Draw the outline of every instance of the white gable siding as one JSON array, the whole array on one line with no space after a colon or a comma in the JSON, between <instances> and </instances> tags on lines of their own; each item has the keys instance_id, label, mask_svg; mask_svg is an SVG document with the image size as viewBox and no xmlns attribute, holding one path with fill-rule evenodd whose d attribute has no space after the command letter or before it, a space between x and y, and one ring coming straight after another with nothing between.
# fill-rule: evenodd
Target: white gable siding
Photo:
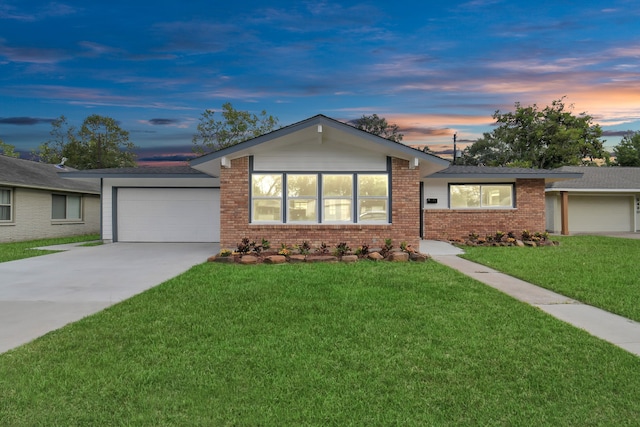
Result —
<instances>
[{"instance_id":1,"label":"white gable siding","mask_svg":"<svg viewBox=\"0 0 640 427\"><path fill-rule=\"evenodd\" d=\"M387 158L384 154L363 150L351 145L333 141L308 141L300 143L279 147L254 155L254 162L253 166L255 171L342 171L346 172L361 171L385 171L387 167Z\"/></svg>"}]
</instances>

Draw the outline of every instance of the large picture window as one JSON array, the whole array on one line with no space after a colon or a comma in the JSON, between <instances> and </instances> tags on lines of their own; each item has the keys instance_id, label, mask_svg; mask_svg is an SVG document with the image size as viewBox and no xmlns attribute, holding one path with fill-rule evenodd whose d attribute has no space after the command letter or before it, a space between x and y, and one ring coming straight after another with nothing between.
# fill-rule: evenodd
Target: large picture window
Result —
<instances>
[{"instance_id":1,"label":"large picture window","mask_svg":"<svg viewBox=\"0 0 640 427\"><path fill-rule=\"evenodd\" d=\"M13 197L12 190L8 189L0 188L0 222L8 222L12 221L13 203Z\"/></svg>"},{"instance_id":2,"label":"large picture window","mask_svg":"<svg viewBox=\"0 0 640 427\"><path fill-rule=\"evenodd\" d=\"M252 173L251 178L251 222L303 223L389 223L389 175L385 173L378 174L370 173L365 174L317 173L310 174L300 173L275 174L271 173Z\"/></svg>"},{"instance_id":3,"label":"large picture window","mask_svg":"<svg viewBox=\"0 0 640 427\"><path fill-rule=\"evenodd\" d=\"M450 184L450 208L454 209L481 208L514 208L513 184Z\"/></svg>"},{"instance_id":4,"label":"large picture window","mask_svg":"<svg viewBox=\"0 0 640 427\"><path fill-rule=\"evenodd\" d=\"M52 197L52 219L57 220L80 220L82 217L82 200L81 196L63 195L58 195L54 194Z\"/></svg>"}]
</instances>

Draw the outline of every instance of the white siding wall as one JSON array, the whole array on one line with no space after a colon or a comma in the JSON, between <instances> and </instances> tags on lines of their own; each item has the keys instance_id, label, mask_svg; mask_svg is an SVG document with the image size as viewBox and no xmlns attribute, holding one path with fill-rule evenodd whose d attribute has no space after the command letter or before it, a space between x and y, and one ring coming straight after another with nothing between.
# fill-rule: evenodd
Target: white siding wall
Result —
<instances>
[{"instance_id":1,"label":"white siding wall","mask_svg":"<svg viewBox=\"0 0 640 427\"><path fill-rule=\"evenodd\" d=\"M275 147L271 150L254 155L254 170L259 171L343 171L347 172L360 171L385 171L387 166L387 157L382 154L359 149L353 146L328 140L321 142L317 141L308 141L282 147Z\"/></svg>"},{"instance_id":2,"label":"white siding wall","mask_svg":"<svg viewBox=\"0 0 640 427\"><path fill-rule=\"evenodd\" d=\"M424 209L448 209L448 183L450 182L445 179L426 179L424 186L424 200L422 201ZM426 198L437 199L437 204L426 204Z\"/></svg>"}]
</instances>

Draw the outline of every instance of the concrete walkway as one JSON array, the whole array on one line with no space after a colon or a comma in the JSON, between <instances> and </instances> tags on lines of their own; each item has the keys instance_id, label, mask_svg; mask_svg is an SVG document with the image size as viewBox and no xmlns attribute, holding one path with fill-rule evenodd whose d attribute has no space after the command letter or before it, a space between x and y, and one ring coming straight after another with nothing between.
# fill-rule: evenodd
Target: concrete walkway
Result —
<instances>
[{"instance_id":1,"label":"concrete walkway","mask_svg":"<svg viewBox=\"0 0 640 427\"><path fill-rule=\"evenodd\" d=\"M432 256L434 260L509 295L518 300L530 304L563 321L586 331L592 335L609 342L631 353L640 356L640 323L580 302L481 265L458 257L464 251L445 242L423 241L420 246L421 251Z\"/></svg>"},{"instance_id":2,"label":"concrete walkway","mask_svg":"<svg viewBox=\"0 0 640 427\"><path fill-rule=\"evenodd\" d=\"M114 243L84 248L76 244L49 247L63 252L8 262L0 263L0 354L56 329L131 297L174 277L195 265L206 261L207 257L219 251L218 244L188 243Z\"/></svg>"}]
</instances>

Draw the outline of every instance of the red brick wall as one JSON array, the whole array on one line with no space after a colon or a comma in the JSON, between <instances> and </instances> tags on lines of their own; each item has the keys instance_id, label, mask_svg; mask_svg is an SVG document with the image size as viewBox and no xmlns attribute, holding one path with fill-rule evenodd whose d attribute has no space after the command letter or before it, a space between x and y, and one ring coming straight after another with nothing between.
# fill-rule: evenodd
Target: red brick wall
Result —
<instances>
[{"instance_id":1,"label":"red brick wall","mask_svg":"<svg viewBox=\"0 0 640 427\"><path fill-rule=\"evenodd\" d=\"M220 176L221 186L220 192L221 216L221 247L232 249L245 237L258 241L263 238L269 240L274 247L278 247L283 243L290 245L301 244L306 239L314 249L324 242L331 247L345 241L353 250L363 244L368 244L372 247L381 247L386 239L391 238L394 246L399 248L401 241L418 248L420 219L419 169L409 169L409 161L392 158L392 224L384 225L362 225L358 224L348 225L262 225L249 223L249 180L248 157L232 160L230 168L222 168Z\"/></svg>"},{"instance_id":2,"label":"red brick wall","mask_svg":"<svg viewBox=\"0 0 640 427\"><path fill-rule=\"evenodd\" d=\"M497 231L507 232L512 231L518 233L524 230L528 230L532 232L544 232L546 227L545 220L545 187L543 179L518 179L515 184L516 198L516 208L508 210L475 209L463 210L440 209L434 210L429 209L424 211L424 229L425 239L453 239L466 237L471 233L475 233L481 236L492 235Z\"/></svg>"}]
</instances>

